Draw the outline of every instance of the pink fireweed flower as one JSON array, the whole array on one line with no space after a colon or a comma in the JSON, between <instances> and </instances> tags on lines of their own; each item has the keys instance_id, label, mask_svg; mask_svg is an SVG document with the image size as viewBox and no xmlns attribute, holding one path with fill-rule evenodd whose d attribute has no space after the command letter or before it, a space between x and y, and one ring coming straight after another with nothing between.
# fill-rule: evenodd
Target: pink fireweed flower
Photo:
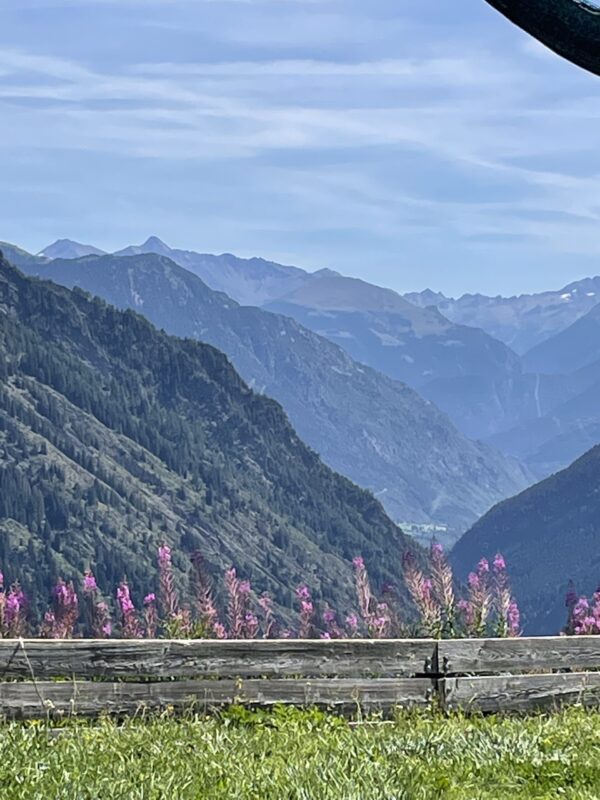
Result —
<instances>
[{"instance_id":1,"label":"pink fireweed flower","mask_svg":"<svg viewBox=\"0 0 600 800\"><path fill-rule=\"evenodd\" d=\"M337 625L337 616L334 610L328 607L322 612L322 617L325 627L326 632L331 639L344 638L346 637L346 632Z\"/></svg>"},{"instance_id":2,"label":"pink fireweed flower","mask_svg":"<svg viewBox=\"0 0 600 800\"><path fill-rule=\"evenodd\" d=\"M258 604L261 609L266 613L264 614L270 613L273 609L273 601L271 597L267 594L263 594L258 600Z\"/></svg>"},{"instance_id":3,"label":"pink fireweed flower","mask_svg":"<svg viewBox=\"0 0 600 800\"><path fill-rule=\"evenodd\" d=\"M493 563L493 568L496 573L506 571L506 565L504 557L498 553L495 557Z\"/></svg>"},{"instance_id":4,"label":"pink fireweed flower","mask_svg":"<svg viewBox=\"0 0 600 800\"><path fill-rule=\"evenodd\" d=\"M44 615L40 630L40 637L46 639L51 639L58 638L56 626L56 618L54 612L50 611L46 611Z\"/></svg>"},{"instance_id":5,"label":"pink fireweed flower","mask_svg":"<svg viewBox=\"0 0 600 800\"><path fill-rule=\"evenodd\" d=\"M346 616L345 623L348 634L347 635L352 638L359 635L359 618L355 613L351 613Z\"/></svg>"},{"instance_id":6,"label":"pink fireweed flower","mask_svg":"<svg viewBox=\"0 0 600 800\"><path fill-rule=\"evenodd\" d=\"M217 639L223 640L227 639L227 632L224 625L218 621L213 624L213 631Z\"/></svg>"},{"instance_id":7,"label":"pink fireweed flower","mask_svg":"<svg viewBox=\"0 0 600 800\"><path fill-rule=\"evenodd\" d=\"M233 567L226 571L224 580L228 595L227 614L229 626L228 638L237 639L248 638L253 627L248 628L246 622L246 616L250 613L249 606L251 591L251 587L250 583L239 579L235 568ZM252 631L252 637L257 632Z\"/></svg>"},{"instance_id":8,"label":"pink fireweed flower","mask_svg":"<svg viewBox=\"0 0 600 800\"><path fill-rule=\"evenodd\" d=\"M481 558L478 564L477 570L479 575L481 576L489 572L489 563L487 559Z\"/></svg>"},{"instance_id":9,"label":"pink fireweed flower","mask_svg":"<svg viewBox=\"0 0 600 800\"><path fill-rule=\"evenodd\" d=\"M257 616L251 612L247 612L244 619L244 631L246 638L251 639L255 637L258 631L259 627L259 622Z\"/></svg>"},{"instance_id":10,"label":"pink fireweed flower","mask_svg":"<svg viewBox=\"0 0 600 800\"><path fill-rule=\"evenodd\" d=\"M369 631L372 637L380 639L385 637L388 633L390 621L389 610L386 603L378 603L375 612L370 619Z\"/></svg>"},{"instance_id":11,"label":"pink fireweed flower","mask_svg":"<svg viewBox=\"0 0 600 800\"><path fill-rule=\"evenodd\" d=\"M55 629L52 638L72 638L79 614L79 600L72 581L67 583L60 578L54 589L54 603Z\"/></svg>"},{"instance_id":12,"label":"pink fireweed flower","mask_svg":"<svg viewBox=\"0 0 600 800\"><path fill-rule=\"evenodd\" d=\"M110 620L108 605L105 601L101 600L93 605L92 610L91 628L95 638L108 638L112 632L112 624Z\"/></svg>"},{"instance_id":13,"label":"pink fireweed flower","mask_svg":"<svg viewBox=\"0 0 600 800\"><path fill-rule=\"evenodd\" d=\"M300 601L300 619L299 638L310 638L313 630L312 620L314 608L309 589L306 585L302 585L296 590L296 594Z\"/></svg>"},{"instance_id":14,"label":"pink fireweed flower","mask_svg":"<svg viewBox=\"0 0 600 800\"><path fill-rule=\"evenodd\" d=\"M431 599L432 585L432 581L429 579L424 579L421 585L420 590L421 596L424 601L428 601Z\"/></svg>"},{"instance_id":15,"label":"pink fireweed flower","mask_svg":"<svg viewBox=\"0 0 600 800\"><path fill-rule=\"evenodd\" d=\"M326 609L323 613L323 619L324 623L328 625L334 622L336 617L335 613L334 611L330 609Z\"/></svg>"},{"instance_id":16,"label":"pink fireweed flower","mask_svg":"<svg viewBox=\"0 0 600 800\"><path fill-rule=\"evenodd\" d=\"M141 634L140 627L133 602L131 598L128 584L124 580L117 589L116 595L117 601L121 614L121 622L123 638L139 638Z\"/></svg>"},{"instance_id":17,"label":"pink fireweed flower","mask_svg":"<svg viewBox=\"0 0 600 800\"><path fill-rule=\"evenodd\" d=\"M517 637L520 633L520 612L516 601L512 600L509 605L507 615L508 635L511 637Z\"/></svg>"},{"instance_id":18,"label":"pink fireweed flower","mask_svg":"<svg viewBox=\"0 0 600 800\"><path fill-rule=\"evenodd\" d=\"M143 604L147 606L156 601L156 597L155 593L149 593L144 597Z\"/></svg>"},{"instance_id":19,"label":"pink fireweed flower","mask_svg":"<svg viewBox=\"0 0 600 800\"><path fill-rule=\"evenodd\" d=\"M355 569L363 569L365 565L364 563L364 559L360 556L355 556L352 561L352 563Z\"/></svg>"},{"instance_id":20,"label":"pink fireweed flower","mask_svg":"<svg viewBox=\"0 0 600 800\"><path fill-rule=\"evenodd\" d=\"M126 583L122 583L117 589L116 593L117 601L121 610L122 614L126 614L134 610L134 605L131 599L129 587Z\"/></svg>"},{"instance_id":21,"label":"pink fireweed flower","mask_svg":"<svg viewBox=\"0 0 600 800\"><path fill-rule=\"evenodd\" d=\"M91 571L87 570L84 574L83 583L83 592L86 594L90 594L98 590L97 582L95 577Z\"/></svg>"},{"instance_id":22,"label":"pink fireweed flower","mask_svg":"<svg viewBox=\"0 0 600 800\"><path fill-rule=\"evenodd\" d=\"M5 612L5 621L9 628L15 625L18 619L21 609L21 598L20 593L10 590L6 597Z\"/></svg>"},{"instance_id":23,"label":"pink fireweed flower","mask_svg":"<svg viewBox=\"0 0 600 800\"><path fill-rule=\"evenodd\" d=\"M480 576L474 572L470 572L467 580L468 584L471 589L478 589L481 583Z\"/></svg>"},{"instance_id":24,"label":"pink fireweed flower","mask_svg":"<svg viewBox=\"0 0 600 800\"><path fill-rule=\"evenodd\" d=\"M430 552L432 557L436 558L444 555L444 549L442 543L435 542L431 544Z\"/></svg>"},{"instance_id":25,"label":"pink fireweed flower","mask_svg":"<svg viewBox=\"0 0 600 800\"><path fill-rule=\"evenodd\" d=\"M168 545L164 544L158 547L158 559L160 564L171 564L172 557L171 553L171 549Z\"/></svg>"},{"instance_id":26,"label":"pink fireweed flower","mask_svg":"<svg viewBox=\"0 0 600 800\"><path fill-rule=\"evenodd\" d=\"M296 590L296 596L301 600L309 600L311 596L309 588L305 585L300 585Z\"/></svg>"},{"instance_id":27,"label":"pink fireweed flower","mask_svg":"<svg viewBox=\"0 0 600 800\"><path fill-rule=\"evenodd\" d=\"M501 604L503 609L499 612L498 625L505 626L506 620L505 613L510 597L505 598L503 593L500 603L500 596L498 590L504 591L504 585L500 586L498 580L501 575L496 575L494 582L495 595L490 585L489 562L485 559L481 559L477 567L477 571L469 574L467 583L469 588L468 601L472 612L469 616L466 633L470 636L482 636L486 634L488 621L491 611L495 606L494 599L498 608ZM498 636L506 633L498 631ZM502 584L504 584L504 575L502 574Z\"/></svg>"}]
</instances>

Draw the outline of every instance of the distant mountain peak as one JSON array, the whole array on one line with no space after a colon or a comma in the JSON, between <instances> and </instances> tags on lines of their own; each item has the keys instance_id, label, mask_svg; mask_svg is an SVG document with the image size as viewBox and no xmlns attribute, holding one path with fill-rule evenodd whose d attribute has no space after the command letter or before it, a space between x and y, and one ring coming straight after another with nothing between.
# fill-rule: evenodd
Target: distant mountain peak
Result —
<instances>
[{"instance_id":1,"label":"distant mountain peak","mask_svg":"<svg viewBox=\"0 0 600 800\"><path fill-rule=\"evenodd\" d=\"M335 270L328 268L322 268L312 273L313 277L317 276L328 277L326 276L333 277L341 277L341 273Z\"/></svg>"},{"instance_id":2,"label":"distant mountain peak","mask_svg":"<svg viewBox=\"0 0 600 800\"><path fill-rule=\"evenodd\" d=\"M57 240L38 253L39 257L54 259L75 259L91 255L105 255L106 252L94 246L77 242L69 239L64 238Z\"/></svg>"},{"instance_id":3,"label":"distant mountain peak","mask_svg":"<svg viewBox=\"0 0 600 800\"><path fill-rule=\"evenodd\" d=\"M158 237L152 234L140 247L146 250L150 250L153 252L169 253L173 250L169 246Z\"/></svg>"},{"instance_id":4,"label":"distant mountain peak","mask_svg":"<svg viewBox=\"0 0 600 800\"><path fill-rule=\"evenodd\" d=\"M151 235L140 245L133 245L125 248L114 253L115 256L128 256L148 254L152 253L165 256L172 257L174 251L168 245L155 235Z\"/></svg>"}]
</instances>

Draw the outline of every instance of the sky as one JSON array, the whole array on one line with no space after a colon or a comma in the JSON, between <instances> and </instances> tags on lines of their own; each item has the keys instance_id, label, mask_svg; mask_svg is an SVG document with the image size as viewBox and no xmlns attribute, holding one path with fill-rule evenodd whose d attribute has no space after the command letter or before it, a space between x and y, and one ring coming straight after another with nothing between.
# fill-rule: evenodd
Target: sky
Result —
<instances>
[{"instance_id":1,"label":"sky","mask_svg":"<svg viewBox=\"0 0 600 800\"><path fill-rule=\"evenodd\" d=\"M266 258L311 269L326 267L404 292L430 288L455 296L467 292L509 295L560 287L572 280L600 273L600 80L555 57L478 0L0 0L0 238L36 252L57 238L68 237L111 251L156 235L174 247Z\"/></svg>"}]
</instances>

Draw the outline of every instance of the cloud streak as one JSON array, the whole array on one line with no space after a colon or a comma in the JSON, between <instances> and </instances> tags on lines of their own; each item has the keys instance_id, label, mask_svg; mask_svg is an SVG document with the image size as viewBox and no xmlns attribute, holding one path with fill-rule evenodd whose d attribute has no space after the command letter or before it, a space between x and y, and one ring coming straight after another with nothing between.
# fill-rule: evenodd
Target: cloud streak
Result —
<instances>
[{"instance_id":1,"label":"cloud streak","mask_svg":"<svg viewBox=\"0 0 600 800\"><path fill-rule=\"evenodd\" d=\"M517 238L529 264L533 253L540 264L563 255L594 257L600 248L595 235L600 209L599 168L595 131L600 105L591 94L591 85L521 38L495 49L452 28L444 39L435 28L423 39L425 17L418 3L406 2L407 13L390 19L351 2L342 21L338 2L288 0L271 15L261 13L269 0L236 4L252 8L258 20L251 25L250 8L232 16L212 1L212 16L193 15L192 4L127 0L123 9L146 4L155 10L149 27L165 24L162 41L147 29L133 54L127 52L128 35L121 30L116 59L113 45L68 57L65 48L0 41L0 113L11 122L0 129L0 146L5 159L42 157L68 165L68 161L113 164L116 184L127 178L120 171L129 158L131 175L140 173L134 162L152 161L155 175L171 168L181 174L182 208L193 189L193 175L227 175L228 187L212 183L208 188L234 227L231 209L245 195L254 223L241 218L234 235L221 249L232 249L250 229L290 232L298 261L316 262L316 250L299 242L301 230L316 232L323 243L322 264L361 263L357 247L376 255L387 283L393 283L391 269L397 250L408 251L411 262L429 261L429 275L435 277L436 259L449 258L459 290L472 280L486 246L514 255ZM205 43L201 57L189 44L184 23L191 16ZM365 40L358 53L333 43L337 32L342 43L356 40L362 30ZM266 255L282 249L276 236L261 248ZM94 0L99 20L107 22L100 7L111 0ZM491 273L475 289L495 284ZM179 9L185 17L168 15L167 6ZM395 46L390 32L406 32ZM72 2L83 15L85 4ZM66 3L38 3L55 8ZM346 243L352 230L352 252ZM29 178L39 186L39 173Z\"/></svg>"}]
</instances>

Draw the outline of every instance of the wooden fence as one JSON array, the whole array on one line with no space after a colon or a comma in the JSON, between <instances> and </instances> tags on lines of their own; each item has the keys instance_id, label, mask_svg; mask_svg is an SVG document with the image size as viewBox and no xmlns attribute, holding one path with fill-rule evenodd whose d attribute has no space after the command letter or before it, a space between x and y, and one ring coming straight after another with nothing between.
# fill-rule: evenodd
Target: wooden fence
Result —
<instances>
[{"instance_id":1,"label":"wooden fence","mask_svg":"<svg viewBox=\"0 0 600 800\"><path fill-rule=\"evenodd\" d=\"M426 707L435 702L443 709L507 712L556 707L565 703L600 704L600 636L476 640L283 640L229 641L197 640L0 640L0 717L30 718L63 715L95 716L101 713L130 714L169 707L204 712L233 704L268 707L277 704L388 712L396 707Z\"/></svg>"}]
</instances>

